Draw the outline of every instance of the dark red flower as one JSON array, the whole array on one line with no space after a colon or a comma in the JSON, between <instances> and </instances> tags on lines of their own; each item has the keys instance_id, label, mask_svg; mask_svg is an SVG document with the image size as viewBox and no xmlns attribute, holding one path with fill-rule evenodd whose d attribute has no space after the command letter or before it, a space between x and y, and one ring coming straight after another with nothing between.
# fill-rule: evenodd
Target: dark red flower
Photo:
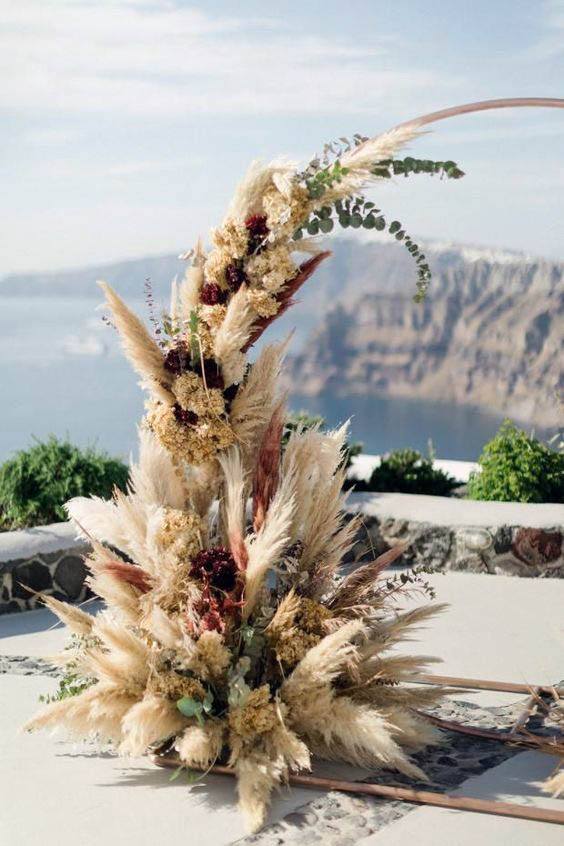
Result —
<instances>
[{"instance_id":1,"label":"dark red flower","mask_svg":"<svg viewBox=\"0 0 564 846\"><path fill-rule=\"evenodd\" d=\"M216 631L222 634L225 630L225 622L218 610L211 609L204 613L200 619L200 631Z\"/></svg>"},{"instance_id":2,"label":"dark red flower","mask_svg":"<svg viewBox=\"0 0 564 846\"><path fill-rule=\"evenodd\" d=\"M212 589L224 593L229 593L235 589L237 582L237 565L231 552L223 547L216 547L200 551L192 560L190 574L194 578L199 579Z\"/></svg>"},{"instance_id":3,"label":"dark red flower","mask_svg":"<svg viewBox=\"0 0 564 846\"><path fill-rule=\"evenodd\" d=\"M240 386L236 382L223 390L223 394L226 406L226 410L229 412L231 404L237 394Z\"/></svg>"},{"instance_id":4,"label":"dark red flower","mask_svg":"<svg viewBox=\"0 0 564 846\"><path fill-rule=\"evenodd\" d=\"M200 294L200 300L203 304L212 306L219 304L223 304L227 301L228 292L220 287L217 283L207 283L202 288Z\"/></svg>"},{"instance_id":5,"label":"dark red flower","mask_svg":"<svg viewBox=\"0 0 564 846\"><path fill-rule=\"evenodd\" d=\"M205 358L203 361L203 375L205 375L205 380L207 388L218 388L223 391L224 385L224 381L218 363L212 358ZM202 365L201 360L197 360L194 362L193 369L198 375L202 376Z\"/></svg>"},{"instance_id":6,"label":"dark red flower","mask_svg":"<svg viewBox=\"0 0 564 846\"><path fill-rule=\"evenodd\" d=\"M264 240L269 233L269 229L266 222L266 217L263 215L254 215L245 220L245 225L249 233L249 243L248 250L249 254L259 251Z\"/></svg>"},{"instance_id":7,"label":"dark red flower","mask_svg":"<svg viewBox=\"0 0 564 846\"><path fill-rule=\"evenodd\" d=\"M247 278L244 269L234 264L230 264L226 269L225 273L226 281L230 289L234 292L238 291L242 284L247 281Z\"/></svg>"},{"instance_id":8,"label":"dark red flower","mask_svg":"<svg viewBox=\"0 0 564 846\"><path fill-rule=\"evenodd\" d=\"M245 220L245 225L251 236L260 236L265 237L269 231L266 221L266 216L262 215L254 215Z\"/></svg>"},{"instance_id":9,"label":"dark red flower","mask_svg":"<svg viewBox=\"0 0 564 846\"><path fill-rule=\"evenodd\" d=\"M177 344L170 349L169 349L164 359L164 369L174 374L179 375L186 370L189 369L190 359L188 348L183 344Z\"/></svg>"},{"instance_id":10,"label":"dark red flower","mask_svg":"<svg viewBox=\"0 0 564 846\"><path fill-rule=\"evenodd\" d=\"M178 422L187 425L193 425L197 424L199 418L197 414L191 411L183 409L177 402L173 408L174 416Z\"/></svg>"}]
</instances>

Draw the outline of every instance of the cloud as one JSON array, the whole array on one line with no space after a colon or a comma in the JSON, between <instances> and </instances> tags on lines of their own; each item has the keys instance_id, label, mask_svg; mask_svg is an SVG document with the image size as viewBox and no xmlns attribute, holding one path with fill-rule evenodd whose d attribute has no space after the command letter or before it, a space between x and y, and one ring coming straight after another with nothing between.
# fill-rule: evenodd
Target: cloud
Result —
<instances>
[{"instance_id":1,"label":"cloud","mask_svg":"<svg viewBox=\"0 0 564 846\"><path fill-rule=\"evenodd\" d=\"M108 176L120 178L128 178L154 174L172 170L186 169L188 167L198 167L204 165L207 160L204 156L198 156L192 155L180 161L172 160L169 158L161 160L131 161L118 162L111 165L104 171ZM77 170L81 165L77 164Z\"/></svg>"},{"instance_id":2,"label":"cloud","mask_svg":"<svg viewBox=\"0 0 564 846\"><path fill-rule=\"evenodd\" d=\"M35 147L59 147L74 142L78 138L80 133L74 130L51 128L46 127L44 128L38 127L26 131L22 133L22 139L25 144Z\"/></svg>"},{"instance_id":3,"label":"cloud","mask_svg":"<svg viewBox=\"0 0 564 846\"><path fill-rule=\"evenodd\" d=\"M533 44L528 54L529 58L538 61L554 59L564 55L564 0L546 0L539 16L539 22L542 34L537 42Z\"/></svg>"},{"instance_id":4,"label":"cloud","mask_svg":"<svg viewBox=\"0 0 564 846\"><path fill-rule=\"evenodd\" d=\"M179 7L165 0L146 2L142 0L112 0L97 2L54 0L3 0L3 29L0 39L0 72L4 81L0 95L0 108L26 114L99 112L152 118L201 114L337 114L387 109L399 99L417 105L457 85L454 76L442 77L424 66L412 67L389 37L367 40L365 44L311 34L290 32L275 18L213 16L198 8Z\"/></svg>"}]
</instances>

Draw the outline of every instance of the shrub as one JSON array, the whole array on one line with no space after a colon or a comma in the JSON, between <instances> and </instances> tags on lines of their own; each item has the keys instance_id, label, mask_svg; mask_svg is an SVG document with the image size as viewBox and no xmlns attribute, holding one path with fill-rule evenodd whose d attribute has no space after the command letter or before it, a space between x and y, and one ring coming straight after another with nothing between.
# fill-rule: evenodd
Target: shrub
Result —
<instances>
[{"instance_id":1,"label":"shrub","mask_svg":"<svg viewBox=\"0 0 564 846\"><path fill-rule=\"evenodd\" d=\"M374 469L368 483L355 484L355 489L359 490L421 494L441 496L450 496L452 491L461 484L448 474L433 466L433 456L425 457L418 451L408 448L393 451L383 457L379 466Z\"/></svg>"},{"instance_id":2,"label":"shrub","mask_svg":"<svg viewBox=\"0 0 564 846\"><path fill-rule=\"evenodd\" d=\"M283 447L285 447L292 432L299 430L317 427L324 431L325 427L325 420L322 416L309 414L306 410L295 413L289 413L286 418L283 431L282 442ZM361 442L353 442L347 441L345 449L345 467L349 468L352 462L352 458L362 452L363 446Z\"/></svg>"},{"instance_id":3,"label":"shrub","mask_svg":"<svg viewBox=\"0 0 564 846\"><path fill-rule=\"evenodd\" d=\"M468 495L470 499L527 502L564 502L564 453L552 449L541 441L519 429L511 421L505 420L494 438L486 444L479 459L481 471L471 474L468 487Z\"/></svg>"},{"instance_id":4,"label":"shrub","mask_svg":"<svg viewBox=\"0 0 564 846\"><path fill-rule=\"evenodd\" d=\"M66 519L66 514L62 506L71 497L82 495L97 495L106 498L110 496L114 487L125 488L128 476L128 468L124 463L92 448L82 450L67 441L59 441L52 435L46 442L38 442L29 449L18 452L0 467L0 526L6 530L54 522Z\"/></svg>"}]
</instances>

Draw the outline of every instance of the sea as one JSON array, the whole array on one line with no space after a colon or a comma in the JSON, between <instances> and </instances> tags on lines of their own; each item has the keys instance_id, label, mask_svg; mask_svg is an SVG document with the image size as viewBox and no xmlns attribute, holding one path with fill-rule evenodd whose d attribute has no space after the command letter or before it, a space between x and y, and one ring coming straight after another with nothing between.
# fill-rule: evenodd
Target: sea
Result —
<instances>
[{"instance_id":1,"label":"sea","mask_svg":"<svg viewBox=\"0 0 564 846\"><path fill-rule=\"evenodd\" d=\"M0 463L14 453L51 434L83 446L92 445L127 460L136 450L136 426L143 414L143 395L134 373L121 353L115 331L104 323L95 298L4 297L0 303ZM447 459L476 460L484 443L494 435L502 418L470 407L417 399L404 399L367 395L338 398L326 394L316 397L302 397L298 388L290 396L290 408L322 415L331 427L350 419L351 439L362 442L365 453L382 454L396 448L411 447L427 453L430 442L437 457ZM143 313L143 302L134 305Z\"/></svg>"}]
</instances>

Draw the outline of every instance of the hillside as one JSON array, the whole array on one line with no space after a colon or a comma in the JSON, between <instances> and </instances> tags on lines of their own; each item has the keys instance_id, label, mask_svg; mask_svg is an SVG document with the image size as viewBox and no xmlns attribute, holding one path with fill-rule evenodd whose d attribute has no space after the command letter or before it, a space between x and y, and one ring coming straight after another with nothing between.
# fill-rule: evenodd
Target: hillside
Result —
<instances>
[{"instance_id":1,"label":"hillside","mask_svg":"<svg viewBox=\"0 0 564 846\"><path fill-rule=\"evenodd\" d=\"M386 266L376 260L381 248L370 245L358 250L357 265L346 270L341 280L346 295L327 313L300 353L292 359L289 378L293 383L299 380L301 395L329 394L336 396L378 394L470 404L545 428L563 423L561 399L564 388L564 265L505 253L498 256L452 247L429 251L435 274L427 301L422 306L412 303L412 271L402 255Z\"/></svg>"},{"instance_id":2,"label":"hillside","mask_svg":"<svg viewBox=\"0 0 564 846\"><path fill-rule=\"evenodd\" d=\"M288 384L299 385L301 395L331 394L340 398L356 394L379 394L471 404L546 428L559 424L563 416L557 402L564 388L563 358L564 344L564 265L514 253L451 245L431 245L426 248L434 274L427 301L422 305L412 303L415 276L411 260L396 243L365 243L339 239L332 241L333 256L299 294L299 303L274 326L267 338L282 337L295 328L288 374ZM127 299L141 300L145 278L151 278L157 300L165 300L167 287L172 277L183 274L184 264L173 256L162 256L56 273L11 275L0 279L0 291L5 297L100 297L95 280L104 277Z\"/></svg>"}]
</instances>

